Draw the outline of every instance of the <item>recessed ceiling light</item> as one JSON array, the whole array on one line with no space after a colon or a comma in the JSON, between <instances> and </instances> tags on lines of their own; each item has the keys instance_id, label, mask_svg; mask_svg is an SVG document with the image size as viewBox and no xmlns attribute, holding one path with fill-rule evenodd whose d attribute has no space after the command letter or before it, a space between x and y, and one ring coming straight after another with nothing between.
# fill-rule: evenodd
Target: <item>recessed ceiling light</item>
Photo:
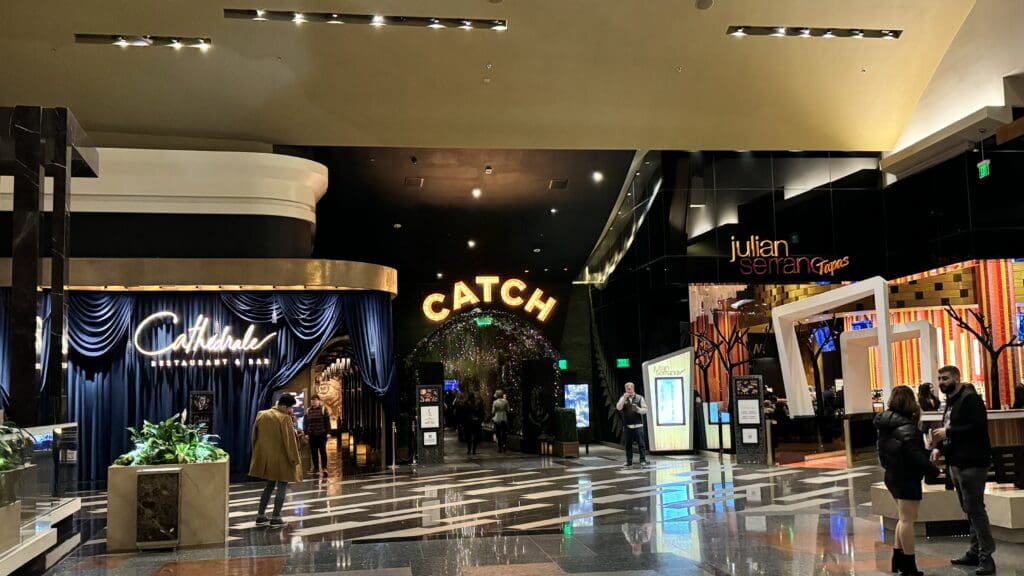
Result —
<instances>
[{"instance_id":1,"label":"recessed ceiling light","mask_svg":"<svg viewBox=\"0 0 1024 576\"><path fill-rule=\"evenodd\" d=\"M552 214L556 214L558 213L558 209L554 207L553 206L550 210L551 215Z\"/></svg>"},{"instance_id":2,"label":"recessed ceiling light","mask_svg":"<svg viewBox=\"0 0 1024 576\"><path fill-rule=\"evenodd\" d=\"M527 274L531 272L530 271L529 269L525 269L524 272L525 273Z\"/></svg>"},{"instance_id":3,"label":"recessed ceiling light","mask_svg":"<svg viewBox=\"0 0 1024 576\"><path fill-rule=\"evenodd\" d=\"M475 248L476 246L476 241L472 239L469 239L467 242L467 247L471 249Z\"/></svg>"},{"instance_id":4,"label":"recessed ceiling light","mask_svg":"<svg viewBox=\"0 0 1024 576\"><path fill-rule=\"evenodd\" d=\"M491 30L499 31L503 31L507 30L507 24L505 21L495 20Z\"/></svg>"},{"instance_id":5,"label":"recessed ceiling light","mask_svg":"<svg viewBox=\"0 0 1024 576\"><path fill-rule=\"evenodd\" d=\"M811 32L810 28L802 28L800 31L800 37L811 37Z\"/></svg>"},{"instance_id":6,"label":"recessed ceiling light","mask_svg":"<svg viewBox=\"0 0 1024 576\"><path fill-rule=\"evenodd\" d=\"M467 30L472 30L473 26L471 21L465 20L459 27L460 29Z\"/></svg>"},{"instance_id":7,"label":"recessed ceiling light","mask_svg":"<svg viewBox=\"0 0 1024 576\"><path fill-rule=\"evenodd\" d=\"M824 33L822 37L825 38L834 38L835 36L833 30L829 29Z\"/></svg>"},{"instance_id":8,"label":"recessed ceiling light","mask_svg":"<svg viewBox=\"0 0 1024 576\"><path fill-rule=\"evenodd\" d=\"M539 253L541 252L541 248L534 248L533 251L533 253Z\"/></svg>"},{"instance_id":9,"label":"recessed ceiling light","mask_svg":"<svg viewBox=\"0 0 1024 576\"><path fill-rule=\"evenodd\" d=\"M400 223L395 223L393 226L393 228L397 230L402 228L402 224Z\"/></svg>"},{"instance_id":10,"label":"recessed ceiling light","mask_svg":"<svg viewBox=\"0 0 1024 576\"><path fill-rule=\"evenodd\" d=\"M256 10L256 16L252 19L255 21L266 21L267 19L265 16L265 11L263 10L258 10L260 9Z\"/></svg>"},{"instance_id":11,"label":"recessed ceiling light","mask_svg":"<svg viewBox=\"0 0 1024 576\"><path fill-rule=\"evenodd\" d=\"M439 21L441 20L436 18L432 18L430 22L427 27L434 29L442 29L447 27Z\"/></svg>"},{"instance_id":12,"label":"recessed ceiling light","mask_svg":"<svg viewBox=\"0 0 1024 576\"><path fill-rule=\"evenodd\" d=\"M436 274L436 278L440 280L441 279L443 279L444 274L441 272L437 272Z\"/></svg>"},{"instance_id":13,"label":"recessed ceiling light","mask_svg":"<svg viewBox=\"0 0 1024 576\"><path fill-rule=\"evenodd\" d=\"M745 30L744 27L737 27L731 32L730 33L731 36L739 37L746 36Z\"/></svg>"},{"instance_id":14,"label":"recessed ceiling light","mask_svg":"<svg viewBox=\"0 0 1024 576\"><path fill-rule=\"evenodd\" d=\"M852 36L857 39L863 39L864 37L864 32L861 30L853 30L852 32Z\"/></svg>"},{"instance_id":15,"label":"recessed ceiling light","mask_svg":"<svg viewBox=\"0 0 1024 576\"><path fill-rule=\"evenodd\" d=\"M296 12L293 17L292 21L298 24L304 23L306 21L304 15L301 13Z\"/></svg>"},{"instance_id":16,"label":"recessed ceiling light","mask_svg":"<svg viewBox=\"0 0 1024 576\"><path fill-rule=\"evenodd\" d=\"M479 188L472 188L471 193L472 197L477 199L481 197L482 195L482 190Z\"/></svg>"},{"instance_id":17,"label":"recessed ceiling light","mask_svg":"<svg viewBox=\"0 0 1024 576\"><path fill-rule=\"evenodd\" d=\"M548 272L549 270L549 268L544 268L544 272Z\"/></svg>"},{"instance_id":18,"label":"recessed ceiling light","mask_svg":"<svg viewBox=\"0 0 1024 576\"><path fill-rule=\"evenodd\" d=\"M600 183L604 180L604 176L602 172L598 171L594 171L592 175L592 178L595 183Z\"/></svg>"},{"instance_id":19,"label":"recessed ceiling light","mask_svg":"<svg viewBox=\"0 0 1024 576\"><path fill-rule=\"evenodd\" d=\"M339 18L338 14L331 14L331 18L327 20L326 24L343 24L344 22Z\"/></svg>"},{"instance_id":20,"label":"recessed ceiling light","mask_svg":"<svg viewBox=\"0 0 1024 576\"><path fill-rule=\"evenodd\" d=\"M378 26L378 27L386 25L386 22L384 17L380 15L374 15L370 24L374 26Z\"/></svg>"},{"instance_id":21,"label":"recessed ceiling light","mask_svg":"<svg viewBox=\"0 0 1024 576\"><path fill-rule=\"evenodd\" d=\"M562 271L566 271L566 273L569 269L570 268L566 267L562 269L564 270Z\"/></svg>"},{"instance_id":22,"label":"recessed ceiling light","mask_svg":"<svg viewBox=\"0 0 1024 576\"><path fill-rule=\"evenodd\" d=\"M786 34L786 28L784 27L776 27L774 32L770 35L775 36L785 36Z\"/></svg>"}]
</instances>

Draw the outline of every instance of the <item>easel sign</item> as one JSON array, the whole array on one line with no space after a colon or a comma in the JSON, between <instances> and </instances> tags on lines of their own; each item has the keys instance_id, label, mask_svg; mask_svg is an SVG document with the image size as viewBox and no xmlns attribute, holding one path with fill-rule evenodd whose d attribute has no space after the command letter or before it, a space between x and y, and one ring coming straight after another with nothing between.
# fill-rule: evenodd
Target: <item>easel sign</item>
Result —
<instances>
[{"instance_id":1,"label":"easel sign","mask_svg":"<svg viewBox=\"0 0 1024 576\"><path fill-rule=\"evenodd\" d=\"M765 432L765 422L763 404L763 381L761 375L747 375L745 376L734 376L732 380L732 391L735 402L736 417L735 422L736 432L735 445L737 462L741 464L767 464L767 446Z\"/></svg>"}]
</instances>

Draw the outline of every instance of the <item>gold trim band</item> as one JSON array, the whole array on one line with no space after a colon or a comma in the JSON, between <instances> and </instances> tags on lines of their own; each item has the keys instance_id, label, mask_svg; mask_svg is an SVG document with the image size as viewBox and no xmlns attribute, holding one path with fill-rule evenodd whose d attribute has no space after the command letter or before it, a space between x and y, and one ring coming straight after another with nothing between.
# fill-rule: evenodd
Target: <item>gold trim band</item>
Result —
<instances>
[{"instance_id":1,"label":"gold trim band","mask_svg":"<svg viewBox=\"0 0 1024 576\"><path fill-rule=\"evenodd\" d=\"M387 292L394 297L398 292L397 272L394 268L361 262L330 260L298 259L255 259L99 258L71 258L69 265L69 289L102 291L212 291L275 290L373 290ZM11 286L11 258L0 258L0 286ZM42 287L50 287L50 259L43 259L40 272Z\"/></svg>"}]
</instances>

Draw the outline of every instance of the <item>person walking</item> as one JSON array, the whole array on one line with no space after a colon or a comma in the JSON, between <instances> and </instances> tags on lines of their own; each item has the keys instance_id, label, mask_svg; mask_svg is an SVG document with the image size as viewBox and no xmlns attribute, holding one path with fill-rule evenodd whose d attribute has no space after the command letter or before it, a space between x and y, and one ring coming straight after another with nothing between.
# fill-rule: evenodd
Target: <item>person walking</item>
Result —
<instances>
[{"instance_id":1,"label":"person walking","mask_svg":"<svg viewBox=\"0 0 1024 576\"><path fill-rule=\"evenodd\" d=\"M937 411L941 404L939 399L934 392L932 384L927 382L919 385L918 390L918 402L922 411Z\"/></svg>"},{"instance_id":2,"label":"person walking","mask_svg":"<svg viewBox=\"0 0 1024 576\"><path fill-rule=\"evenodd\" d=\"M936 460L941 453L949 466L950 475L962 508L970 522L970 549L963 556L950 560L954 566L977 566L976 574L983 576L997 573L993 556L995 545L984 501L984 495L987 473L991 463L991 446L987 423L987 410L984 402L974 390L960 381L961 375L956 366L944 366L939 370L938 381L940 389L946 397L946 406L943 416L943 427L932 430L932 459Z\"/></svg>"},{"instance_id":3,"label":"person walking","mask_svg":"<svg viewBox=\"0 0 1024 576\"><path fill-rule=\"evenodd\" d=\"M310 399L310 406L307 411L303 426L309 442L312 464L312 472L323 479L327 477L327 440L330 429L330 417L319 396L314 394Z\"/></svg>"},{"instance_id":4,"label":"person walking","mask_svg":"<svg viewBox=\"0 0 1024 576\"><path fill-rule=\"evenodd\" d=\"M260 500L255 525L277 527L285 525L281 515L288 483L300 481L300 462L296 435L291 416L296 400L291 394L282 394L275 407L259 412L254 423L252 442L252 456L249 475L267 481ZM265 513L271 496L276 486L276 495L272 517L268 519Z\"/></svg>"},{"instance_id":5,"label":"person walking","mask_svg":"<svg viewBox=\"0 0 1024 576\"><path fill-rule=\"evenodd\" d=\"M625 387L625 392L616 404L616 409L622 413L623 423L623 438L626 454L626 467L631 467L633 458L633 443L636 442L638 446L641 467L647 465L645 449L643 416L649 411L647 405L643 397L635 392L635 386L633 382L626 382Z\"/></svg>"},{"instance_id":6,"label":"person walking","mask_svg":"<svg viewBox=\"0 0 1024 576\"><path fill-rule=\"evenodd\" d=\"M916 568L914 526L922 498L922 480L924 476L935 477L941 472L930 460L920 429L921 408L915 398L913 390L907 386L898 386L892 391L887 410L875 418L874 423L878 433L878 451L880 463L885 471L885 485L897 503L899 517L895 531L892 570L903 575L916 576L924 575Z\"/></svg>"},{"instance_id":7,"label":"person walking","mask_svg":"<svg viewBox=\"0 0 1024 576\"><path fill-rule=\"evenodd\" d=\"M495 399L492 404L492 420L494 424L497 440L497 449L498 453L505 453L507 450L507 443L509 427L508 415L509 403L505 396L504 391L499 389L495 393Z\"/></svg>"},{"instance_id":8,"label":"person walking","mask_svg":"<svg viewBox=\"0 0 1024 576\"><path fill-rule=\"evenodd\" d=\"M467 442L467 455L476 455L481 433L481 427L484 415L484 410L483 403L475 393L470 393L463 408L464 416L464 425Z\"/></svg>"}]
</instances>

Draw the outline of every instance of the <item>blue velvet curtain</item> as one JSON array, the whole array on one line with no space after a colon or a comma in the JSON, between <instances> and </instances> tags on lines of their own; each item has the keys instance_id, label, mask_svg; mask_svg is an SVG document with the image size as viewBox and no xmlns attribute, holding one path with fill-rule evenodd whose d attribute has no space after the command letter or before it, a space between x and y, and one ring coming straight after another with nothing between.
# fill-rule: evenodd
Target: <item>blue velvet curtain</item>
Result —
<instances>
[{"instance_id":1,"label":"blue velvet curtain","mask_svg":"<svg viewBox=\"0 0 1024 576\"><path fill-rule=\"evenodd\" d=\"M125 427L141 425L142 420L159 421L185 409L190 391L213 390L216 398L215 430L232 459L232 472L244 473L249 465L251 424L257 412L269 405L274 391L288 383L335 337L348 333L365 385L382 398L389 418L397 412L392 342L391 305L389 294L370 292L334 293L74 293L69 297L69 327L68 386L70 420L78 422L80 434L79 468L82 480L102 480L111 461L131 448ZM278 332L264 349L249 355L231 354L231 366L151 367L154 358L137 352L132 342L134 328L150 314L167 310L178 314L179 324L162 323L146 330L146 340L152 350L169 344L189 327L200 313L211 320L211 334L229 325L238 338L248 323L255 324L257 337ZM0 385L7 385L6 345L8 320L6 312L0 322ZM270 359L270 366L250 366L249 357ZM0 303L5 303L10 292L0 289ZM48 301L41 311L48 318ZM233 364L235 357L243 361L240 367Z\"/></svg>"}]
</instances>

